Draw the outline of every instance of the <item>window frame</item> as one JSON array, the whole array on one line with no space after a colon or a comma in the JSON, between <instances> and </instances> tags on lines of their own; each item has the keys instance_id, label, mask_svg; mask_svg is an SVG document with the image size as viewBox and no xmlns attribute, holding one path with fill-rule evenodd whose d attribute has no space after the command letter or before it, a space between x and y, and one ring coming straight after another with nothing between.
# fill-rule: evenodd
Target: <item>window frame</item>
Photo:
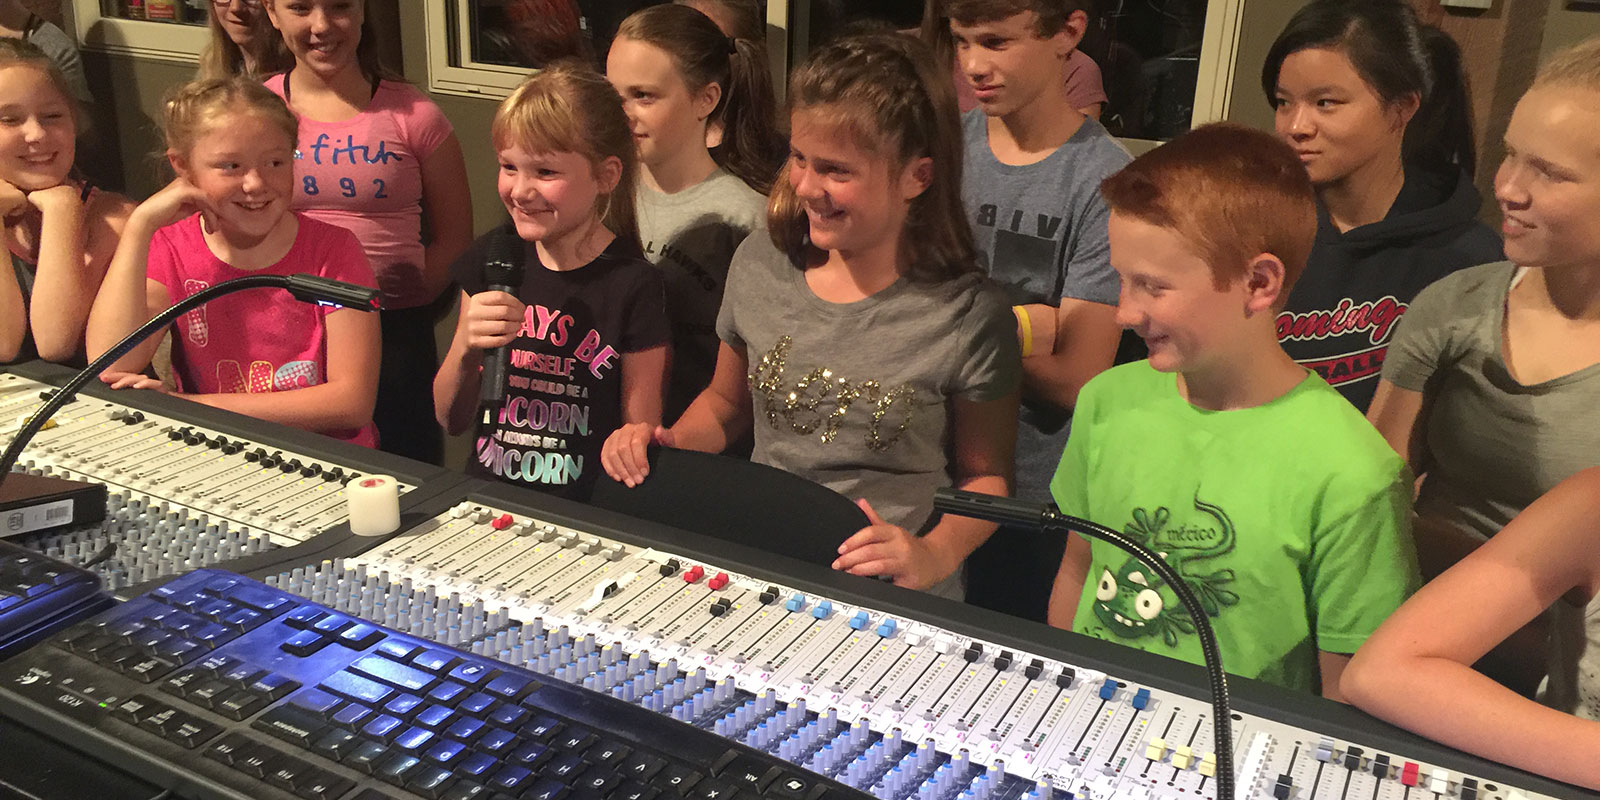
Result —
<instances>
[{"instance_id":1,"label":"window frame","mask_svg":"<svg viewBox=\"0 0 1600 800\"><path fill-rule=\"evenodd\" d=\"M81 49L178 64L198 64L200 54L210 42L209 26L127 19L104 15L100 0L72 0L63 5L68 25Z\"/></svg>"}]
</instances>

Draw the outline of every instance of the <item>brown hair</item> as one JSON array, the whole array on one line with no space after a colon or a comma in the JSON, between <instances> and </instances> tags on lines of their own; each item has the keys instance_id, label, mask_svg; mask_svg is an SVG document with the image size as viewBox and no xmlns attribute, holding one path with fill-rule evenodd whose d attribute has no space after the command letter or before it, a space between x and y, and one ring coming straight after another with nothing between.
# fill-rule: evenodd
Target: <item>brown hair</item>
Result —
<instances>
[{"instance_id":1,"label":"brown hair","mask_svg":"<svg viewBox=\"0 0 1600 800\"><path fill-rule=\"evenodd\" d=\"M926 157L932 160L932 179L927 189L913 199L900 240L899 261L907 277L918 282L941 282L978 269L975 246L961 197L962 142L959 117L949 67L936 64L930 50L918 40L895 32L844 37L817 50L791 76L789 95L791 113L821 111L860 146L887 158L897 172L914 159ZM773 188L768 209L769 232L775 244L803 267L809 260L802 257L809 246L807 217L787 177L790 166L785 166Z\"/></svg>"},{"instance_id":2,"label":"brown hair","mask_svg":"<svg viewBox=\"0 0 1600 800\"><path fill-rule=\"evenodd\" d=\"M619 95L605 77L582 62L566 58L553 63L527 77L498 107L491 124L491 140L497 150L515 146L532 153L572 152L584 156L595 169L608 158L617 158L622 166L620 180L610 194L597 199L597 209L604 202L604 224L617 236L639 243L634 197L638 168L634 138Z\"/></svg>"},{"instance_id":3,"label":"brown hair","mask_svg":"<svg viewBox=\"0 0 1600 800\"><path fill-rule=\"evenodd\" d=\"M1053 36L1064 28L1072 14L1087 11L1087 3L1083 0L942 0L944 18L962 24L971 24L1000 21L1031 10L1035 15L1035 31L1040 38L1047 38Z\"/></svg>"},{"instance_id":4,"label":"brown hair","mask_svg":"<svg viewBox=\"0 0 1600 800\"><path fill-rule=\"evenodd\" d=\"M1577 88L1600 91L1600 37L1593 37L1556 53L1540 69L1531 88L1562 87Z\"/></svg>"},{"instance_id":5,"label":"brown hair","mask_svg":"<svg viewBox=\"0 0 1600 800\"><path fill-rule=\"evenodd\" d=\"M61 96L71 113L75 131L81 132L86 120L84 116L85 112L77 100L67 79L55 62L37 46L23 39L18 38L0 37L0 69L18 66L32 67L44 73L53 87Z\"/></svg>"},{"instance_id":6,"label":"brown hair","mask_svg":"<svg viewBox=\"0 0 1600 800\"><path fill-rule=\"evenodd\" d=\"M754 41L725 35L707 15L687 5L666 4L647 7L630 15L620 25L616 39L626 38L655 46L668 54L691 92L716 82L722 89L721 97L710 118L723 124L723 144L717 149L718 163L763 195L769 191L781 156L775 125L775 97L763 49Z\"/></svg>"},{"instance_id":7,"label":"brown hair","mask_svg":"<svg viewBox=\"0 0 1600 800\"><path fill-rule=\"evenodd\" d=\"M163 104L162 127L168 151L187 158L198 138L217 124L217 119L230 112L259 114L277 126L287 136L291 149L297 140L297 119L280 97L252 79L235 76L226 78L198 80L177 86L168 92Z\"/></svg>"},{"instance_id":8,"label":"brown hair","mask_svg":"<svg viewBox=\"0 0 1600 800\"><path fill-rule=\"evenodd\" d=\"M760 2L756 0L675 0L675 4L688 6L705 12L704 6L714 7L718 12L727 16L729 25L726 29L714 14L707 13L726 35L738 39L747 39L760 45L765 50L766 29Z\"/></svg>"},{"instance_id":9,"label":"brown hair","mask_svg":"<svg viewBox=\"0 0 1600 800\"><path fill-rule=\"evenodd\" d=\"M259 77L288 69L294 62L284 45L281 37L271 24L264 10L258 11L252 21L251 27L255 38L252 48L256 63L255 71L246 74L244 51L232 39L221 25L215 5L208 3L208 25L211 39L199 57L198 79L211 79L242 75L248 77Z\"/></svg>"},{"instance_id":10,"label":"brown hair","mask_svg":"<svg viewBox=\"0 0 1600 800\"><path fill-rule=\"evenodd\" d=\"M357 46L356 60L364 76L371 80L386 80L404 82L404 78L400 73L383 63L378 48L378 37L373 21L373 17L366 13L367 0L358 0L362 3L363 19L360 28L360 39ZM284 49L288 61L281 66L284 71L295 67L293 56ZM264 10L282 0L262 0ZM277 38L281 48L281 33Z\"/></svg>"},{"instance_id":11,"label":"brown hair","mask_svg":"<svg viewBox=\"0 0 1600 800\"><path fill-rule=\"evenodd\" d=\"M1212 270L1214 284L1219 290L1244 276L1249 262L1260 253L1269 253L1283 262L1285 273L1280 306L1303 270L1315 238L1317 223L1314 191L1307 173L1292 148L1273 134L1235 123L1212 123L1192 130L1141 156L1102 183L1101 191L1111 211L1171 230L1190 243Z\"/></svg>"}]
</instances>

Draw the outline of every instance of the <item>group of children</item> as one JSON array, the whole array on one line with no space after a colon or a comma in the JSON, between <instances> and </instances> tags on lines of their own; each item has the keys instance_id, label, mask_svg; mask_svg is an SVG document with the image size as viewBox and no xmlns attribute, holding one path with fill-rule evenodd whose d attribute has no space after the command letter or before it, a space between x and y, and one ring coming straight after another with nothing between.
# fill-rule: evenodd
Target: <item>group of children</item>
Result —
<instances>
[{"instance_id":1,"label":"group of children","mask_svg":"<svg viewBox=\"0 0 1600 800\"><path fill-rule=\"evenodd\" d=\"M1516 108L1495 186L1505 244L1476 219L1475 158L1457 51L1398 0L1314 0L1277 39L1262 74L1277 133L1207 124L1134 160L1064 88L1088 17L1075 0L935 0L927 12L942 49L897 32L859 33L819 47L791 74L782 132L760 47L695 7L751 16L738 0L648 6L620 23L601 71L569 60L533 73L497 109L491 131L506 222L472 241L461 146L439 109L376 63L360 1L272 0L215 7L211 76L175 90L163 113L172 184L139 205L93 187L72 170L77 114L70 87L35 47L0 38L0 207L13 269L0 271L0 358L96 356L170 303L237 274L305 271L382 289L383 319L262 294L224 297L173 326L171 355L176 391L196 401L437 461L439 430L473 433L472 473L581 498L595 480L647 481L650 446L741 452L857 499L869 524L840 544L835 568L959 598L997 565L1055 626L1198 662L1194 629L1161 581L1111 547L1073 537L1053 544L931 509L936 487L1019 495L1114 527L1161 553L1203 601L1230 671L1345 700L1458 746L1599 789L1600 692L1600 462L1584 420L1600 380L1599 152L1600 42L1557 56ZM1470 666L1551 606L1542 707ZM452 282L461 288L456 334L437 370L430 332ZM156 388L147 344L101 377L114 387ZM482 415L479 371L503 347L509 365L506 394ZM1122 331L1138 335L1149 357L1115 366ZM520 285L499 286L485 265L521 264ZM947 55L976 106L962 115L947 59Z\"/></svg>"}]
</instances>

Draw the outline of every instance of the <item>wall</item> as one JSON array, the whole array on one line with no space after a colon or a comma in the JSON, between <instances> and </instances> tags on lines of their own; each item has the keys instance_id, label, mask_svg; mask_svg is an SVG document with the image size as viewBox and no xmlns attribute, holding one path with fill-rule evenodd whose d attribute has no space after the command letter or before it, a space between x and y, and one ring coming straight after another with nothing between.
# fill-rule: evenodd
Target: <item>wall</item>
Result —
<instances>
[{"instance_id":1,"label":"wall","mask_svg":"<svg viewBox=\"0 0 1600 800\"><path fill-rule=\"evenodd\" d=\"M1546 58L1555 51L1595 36L1600 36L1600 3L1575 3L1570 0L1549 0L1546 15L1546 30L1540 50L1541 59Z\"/></svg>"}]
</instances>

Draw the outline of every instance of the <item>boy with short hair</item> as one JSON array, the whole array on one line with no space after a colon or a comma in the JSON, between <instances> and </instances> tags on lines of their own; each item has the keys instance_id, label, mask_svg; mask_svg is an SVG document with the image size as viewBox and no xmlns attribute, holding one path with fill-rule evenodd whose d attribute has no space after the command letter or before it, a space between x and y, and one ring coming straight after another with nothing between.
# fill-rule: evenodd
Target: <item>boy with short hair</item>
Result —
<instances>
[{"instance_id":1,"label":"boy with short hair","mask_svg":"<svg viewBox=\"0 0 1600 800\"><path fill-rule=\"evenodd\" d=\"M1141 157L1105 182L1112 262L1123 283L1116 320L1146 340L1150 359L1113 368L1091 381L1081 393L1071 437L1050 487L1061 510L1120 530L1164 556L1205 606L1229 672L1338 698L1338 678L1353 651L1417 586L1418 576L1409 529L1411 480L1404 463L1367 421L1318 375L1296 364L1279 346L1274 321L1309 254L1317 227L1312 187L1294 152L1270 134L1237 125L1213 124L1192 131ZM1192 624L1170 588L1118 549L1070 536L1050 602L1051 624L1199 664L1202 658Z\"/></svg>"},{"instance_id":2,"label":"boy with short hair","mask_svg":"<svg viewBox=\"0 0 1600 800\"><path fill-rule=\"evenodd\" d=\"M1114 320L1118 278L1110 267L1106 237L1107 208L1097 192L1100 182L1130 161L1127 151L1096 121L1075 110L1062 88L1070 58L1088 26L1083 0L943 0L960 72L973 88L979 106L964 116L963 196L982 261L990 276L1005 288L1017 313L1024 358L1023 407L1019 417L1014 494L1023 499L1048 502L1050 477L1067 438L1067 427L1082 384L1112 364L1121 334ZM1037 619L1061 546L1058 539L1004 530L970 559L973 601Z\"/></svg>"}]
</instances>

